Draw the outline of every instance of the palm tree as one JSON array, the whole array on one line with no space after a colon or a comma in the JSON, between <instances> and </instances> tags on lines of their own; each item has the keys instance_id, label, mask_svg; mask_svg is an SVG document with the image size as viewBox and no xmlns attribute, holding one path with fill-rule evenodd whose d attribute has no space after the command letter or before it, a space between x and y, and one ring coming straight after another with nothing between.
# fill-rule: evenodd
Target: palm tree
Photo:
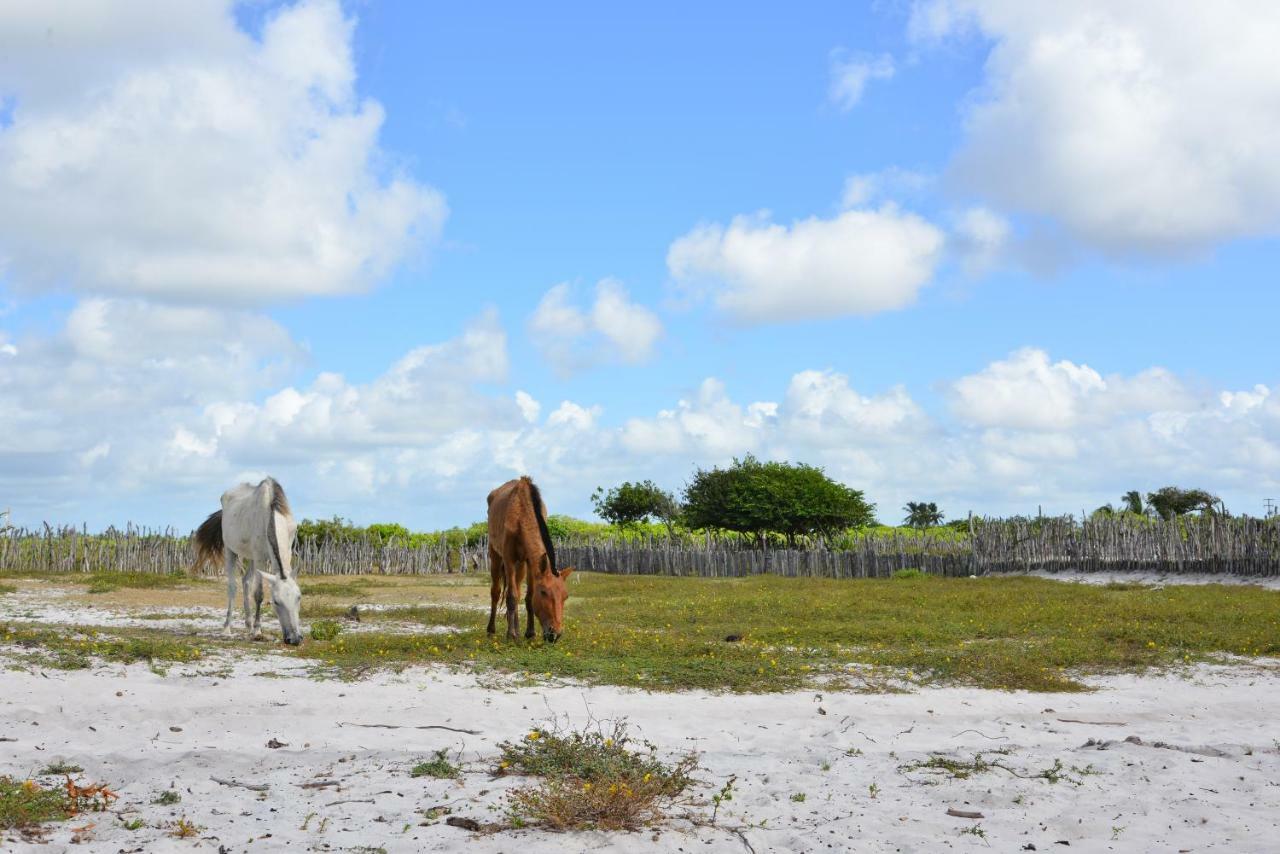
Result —
<instances>
[{"instance_id":1,"label":"palm tree","mask_svg":"<svg viewBox=\"0 0 1280 854\"><path fill-rule=\"evenodd\" d=\"M908 513L903 524L922 529L941 524L944 516L934 502L908 502L903 509Z\"/></svg>"},{"instance_id":2,"label":"palm tree","mask_svg":"<svg viewBox=\"0 0 1280 854\"><path fill-rule=\"evenodd\" d=\"M1125 511L1137 515L1146 515L1147 509L1142 493L1137 490L1132 490L1125 493L1121 500L1122 506Z\"/></svg>"}]
</instances>

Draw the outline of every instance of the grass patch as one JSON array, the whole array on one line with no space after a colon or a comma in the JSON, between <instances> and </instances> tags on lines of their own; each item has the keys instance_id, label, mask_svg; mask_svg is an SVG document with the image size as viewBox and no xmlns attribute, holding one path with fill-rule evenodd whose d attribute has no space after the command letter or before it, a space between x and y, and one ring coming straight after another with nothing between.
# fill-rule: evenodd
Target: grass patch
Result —
<instances>
[{"instance_id":1,"label":"grass patch","mask_svg":"<svg viewBox=\"0 0 1280 854\"><path fill-rule=\"evenodd\" d=\"M916 568L903 568L893 572L892 578L901 580L925 578L927 574Z\"/></svg>"},{"instance_id":2,"label":"grass patch","mask_svg":"<svg viewBox=\"0 0 1280 854\"><path fill-rule=\"evenodd\" d=\"M19 781L7 776L0 776L0 830L31 829L46 822L66 820L82 812L101 812L108 808L118 796L104 785L79 786L68 778L65 786L44 787L32 780Z\"/></svg>"},{"instance_id":3,"label":"grass patch","mask_svg":"<svg viewBox=\"0 0 1280 854\"><path fill-rule=\"evenodd\" d=\"M388 586L368 578L357 578L334 580L327 580L315 578L300 583L301 591L304 596L350 597L359 597L367 593L372 589Z\"/></svg>"},{"instance_id":4,"label":"grass patch","mask_svg":"<svg viewBox=\"0 0 1280 854\"><path fill-rule=\"evenodd\" d=\"M329 641L338 637L342 630L341 624L332 620L317 620L311 624L310 633L313 640L322 641Z\"/></svg>"},{"instance_id":5,"label":"grass patch","mask_svg":"<svg viewBox=\"0 0 1280 854\"><path fill-rule=\"evenodd\" d=\"M551 677L661 690L785 691L830 684L849 686L868 665L872 673L898 673L912 682L1045 691L1084 691L1083 677L1198 661L1226 654L1280 656L1280 592L1249 586L1201 585L1111 588L1024 577L881 579L844 580L763 576L725 579L619 576L583 572L571 578L564 637L554 645L486 636L487 613L448 605L424 605L363 614L371 620L396 620L461 629L441 636L366 632L341 637L329 644L305 646L297 653L345 673L366 672L370 667L436 663L513 675L514 680ZM481 590L488 580L475 577L464 582ZM430 585L415 589L431 596Z\"/></svg>"},{"instance_id":6,"label":"grass patch","mask_svg":"<svg viewBox=\"0 0 1280 854\"><path fill-rule=\"evenodd\" d=\"M18 588L16 586L4 584L0 584L0 595L11 594L17 592Z\"/></svg>"},{"instance_id":7,"label":"grass patch","mask_svg":"<svg viewBox=\"0 0 1280 854\"><path fill-rule=\"evenodd\" d=\"M61 761L55 761L44 768L39 772L41 776L52 775L57 775L61 776L81 773L84 769L78 765Z\"/></svg>"},{"instance_id":8,"label":"grass patch","mask_svg":"<svg viewBox=\"0 0 1280 854\"><path fill-rule=\"evenodd\" d=\"M142 661L151 664L192 662L200 660L206 652L203 645L168 633L137 629L111 633L89 630L79 631L39 626L0 624L0 644L26 650L28 658L39 665L59 669L71 670L91 667L97 660L128 664Z\"/></svg>"},{"instance_id":9,"label":"grass patch","mask_svg":"<svg viewBox=\"0 0 1280 854\"><path fill-rule=\"evenodd\" d=\"M91 594L101 594L124 588L131 589L172 589L188 586L193 579L185 574L174 573L110 572L96 572L89 574L85 580L88 586L87 592Z\"/></svg>"},{"instance_id":10,"label":"grass patch","mask_svg":"<svg viewBox=\"0 0 1280 854\"><path fill-rule=\"evenodd\" d=\"M414 778L425 777L440 779L457 779L461 774L461 768L447 759L447 750L442 749L434 751L434 756L431 760L418 763L410 770L410 776Z\"/></svg>"},{"instance_id":11,"label":"grass patch","mask_svg":"<svg viewBox=\"0 0 1280 854\"><path fill-rule=\"evenodd\" d=\"M181 794L174 790L166 790L158 795L151 803L164 806L174 805L182 801Z\"/></svg>"},{"instance_id":12,"label":"grass patch","mask_svg":"<svg viewBox=\"0 0 1280 854\"><path fill-rule=\"evenodd\" d=\"M534 730L518 742L502 742L499 772L538 776L538 783L514 790L507 798L514 826L538 825L556 830L635 830L661 820L667 811L693 784L692 773L697 769L697 757L690 753L671 765L658 760L655 745L645 744L643 752L633 749L624 723L618 722L612 729L562 732Z\"/></svg>"}]
</instances>

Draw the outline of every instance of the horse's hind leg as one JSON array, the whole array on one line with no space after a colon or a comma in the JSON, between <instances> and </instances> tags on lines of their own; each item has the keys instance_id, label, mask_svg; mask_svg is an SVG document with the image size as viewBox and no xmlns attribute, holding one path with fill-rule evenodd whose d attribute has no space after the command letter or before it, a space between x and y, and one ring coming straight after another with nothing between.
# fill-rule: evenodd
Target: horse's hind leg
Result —
<instances>
[{"instance_id":1,"label":"horse's hind leg","mask_svg":"<svg viewBox=\"0 0 1280 854\"><path fill-rule=\"evenodd\" d=\"M491 549L489 556L489 560L491 572L491 611L486 633L492 635L496 632L495 624L497 607L502 592L504 568L500 556Z\"/></svg>"},{"instance_id":2,"label":"horse's hind leg","mask_svg":"<svg viewBox=\"0 0 1280 854\"><path fill-rule=\"evenodd\" d=\"M225 568L227 583L227 608L223 631L223 636L231 637L231 623L235 600L237 585L237 581L235 573L238 557L227 548L224 552Z\"/></svg>"}]
</instances>

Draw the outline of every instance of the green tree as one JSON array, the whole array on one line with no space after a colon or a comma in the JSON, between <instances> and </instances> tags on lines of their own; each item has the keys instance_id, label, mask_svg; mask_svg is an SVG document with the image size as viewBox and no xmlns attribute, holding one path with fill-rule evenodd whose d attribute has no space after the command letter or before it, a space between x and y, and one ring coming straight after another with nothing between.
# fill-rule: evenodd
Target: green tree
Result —
<instances>
[{"instance_id":1,"label":"green tree","mask_svg":"<svg viewBox=\"0 0 1280 854\"><path fill-rule=\"evenodd\" d=\"M1202 489L1185 489L1169 486L1148 494L1147 500L1151 508L1163 519L1169 520L1193 512L1214 512L1216 507L1221 507L1222 502L1217 497Z\"/></svg>"},{"instance_id":2,"label":"green tree","mask_svg":"<svg viewBox=\"0 0 1280 854\"><path fill-rule=\"evenodd\" d=\"M863 493L827 478L822 469L804 464L761 462L750 455L726 468L698 469L684 493L684 521L692 528L719 528L752 535L761 543L767 532L784 534L793 545L797 536L817 533L830 534L843 529L874 523L874 506L865 501Z\"/></svg>"},{"instance_id":3,"label":"green tree","mask_svg":"<svg viewBox=\"0 0 1280 854\"><path fill-rule=\"evenodd\" d=\"M916 528L923 529L942 524L944 515L934 502L908 502L903 508L907 515L904 520L904 524Z\"/></svg>"},{"instance_id":4,"label":"green tree","mask_svg":"<svg viewBox=\"0 0 1280 854\"><path fill-rule=\"evenodd\" d=\"M602 487L597 488L591 499L597 515L609 523L623 527L647 522L652 518L659 520L667 526L668 532L672 531L680 509L672 494L658 487L652 481L646 480L638 483L625 482L605 492Z\"/></svg>"}]
</instances>

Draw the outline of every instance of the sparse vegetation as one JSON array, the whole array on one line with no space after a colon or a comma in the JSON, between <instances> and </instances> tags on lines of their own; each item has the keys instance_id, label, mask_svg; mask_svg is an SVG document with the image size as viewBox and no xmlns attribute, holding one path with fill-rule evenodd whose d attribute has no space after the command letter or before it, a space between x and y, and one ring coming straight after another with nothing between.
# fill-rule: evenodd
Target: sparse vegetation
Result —
<instances>
[{"instance_id":1,"label":"sparse vegetation","mask_svg":"<svg viewBox=\"0 0 1280 854\"><path fill-rule=\"evenodd\" d=\"M174 805L182 801L181 794L174 790L166 790L158 795L151 803L164 806Z\"/></svg>"},{"instance_id":2,"label":"sparse vegetation","mask_svg":"<svg viewBox=\"0 0 1280 854\"><path fill-rule=\"evenodd\" d=\"M43 787L31 780L19 781L7 776L0 776L0 830L28 828L46 822L66 820L75 812L65 790L60 787Z\"/></svg>"},{"instance_id":3,"label":"sparse vegetation","mask_svg":"<svg viewBox=\"0 0 1280 854\"><path fill-rule=\"evenodd\" d=\"M59 760L49 764L40 771L40 776L45 776L54 775L58 776L82 773L84 769L78 765Z\"/></svg>"},{"instance_id":4,"label":"sparse vegetation","mask_svg":"<svg viewBox=\"0 0 1280 854\"><path fill-rule=\"evenodd\" d=\"M671 805L693 784L692 774L698 765L695 755L687 754L671 765L658 759L656 746L646 743L644 751L633 750L625 724L618 722L612 728L581 731L534 730L517 742L502 742L498 772L539 777L536 784L517 789L509 795L510 819L523 825L536 825L558 830L582 829L633 830L660 820Z\"/></svg>"},{"instance_id":5,"label":"sparse vegetation","mask_svg":"<svg viewBox=\"0 0 1280 854\"><path fill-rule=\"evenodd\" d=\"M338 637L342 630L341 624L332 620L318 620L311 623L310 634L313 640L322 641L330 641Z\"/></svg>"},{"instance_id":6,"label":"sparse vegetation","mask_svg":"<svg viewBox=\"0 0 1280 854\"><path fill-rule=\"evenodd\" d=\"M423 777L429 777L439 779L457 779L461 774L461 769L447 758L447 749L435 750L432 760L417 763L410 771L410 776L414 778Z\"/></svg>"}]
</instances>

